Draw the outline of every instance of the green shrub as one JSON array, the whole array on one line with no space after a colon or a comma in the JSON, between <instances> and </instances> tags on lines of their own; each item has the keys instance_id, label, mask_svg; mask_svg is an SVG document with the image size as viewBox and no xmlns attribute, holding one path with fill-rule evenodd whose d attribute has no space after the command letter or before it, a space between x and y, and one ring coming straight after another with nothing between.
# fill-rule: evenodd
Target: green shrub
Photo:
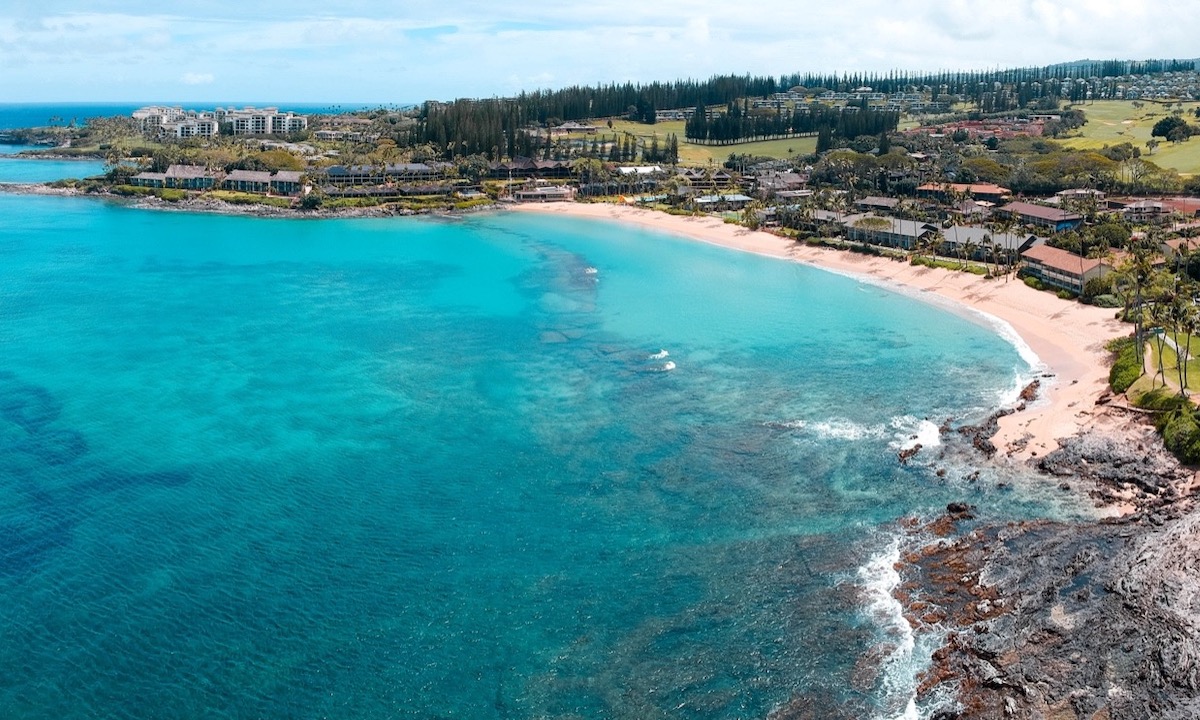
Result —
<instances>
[{"instance_id":1,"label":"green shrub","mask_svg":"<svg viewBox=\"0 0 1200 720\"><path fill-rule=\"evenodd\" d=\"M1105 308L1119 308L1123 307L1123 303L1116 296L1109 294L1100 294L1102 295L1097 295L1092 298L1092 304L1098 307Z\"/></svg>"},{"instance_id":2,"label":"green shrub","mask_svg":"<svg viewBox=\"0 0 1200 720\"><path fill-rule=\"evenodd\" d=\"M1123 393L1142 375L1143 369L1142 363L1138 360L1135 343L1132 338L1120 338L1109 343L1108 349L1116 354L1116 358L1110 371L1109 384L1113 391L1117 393Z\"/></svg>"},{"instance_id":3,"label":"green shrub","mask_svg":"<svg viewBox=\"0 0 1200 720\"><path fill-rule=\"evenodd\" d=\"M113 193L124 196L144 196L152 194L153 190L150 188L128 185L117 185L112 188Z\"/></svg>"},{"instance_id":4,"label":"green shrub","mask_svg":"<svg viewBox=\"0 0 1200 720\"><path fill-rule=\"evenodd\" d=\"M159 189L155 194L166 202L178 202L186 198L187 194L186 191L178 189Z\"/></svg>"},{"instance_id":5,"label":"green shrub","mask_svg":"<svg viewBox=\"0 0 1200 720\"><path fill-rule=\"evenodd\" d=\"M1056 296L1060 299L1067 300L1074 299L1077 295L1069 290L1061 289L1056 291Z\"/></svg>"},{"instance_id":6,"label":"green shrub","mask_svg":"<svg viewBox=\"0 0 1200 720\"><path fill-rule=\"evenodd\" d=\"M1026 285L1036 290L1041 290L1045 289L1044 283L1038 278L1031 276L1026 276L1022 279Z\"/></svg>"}]
</instances>

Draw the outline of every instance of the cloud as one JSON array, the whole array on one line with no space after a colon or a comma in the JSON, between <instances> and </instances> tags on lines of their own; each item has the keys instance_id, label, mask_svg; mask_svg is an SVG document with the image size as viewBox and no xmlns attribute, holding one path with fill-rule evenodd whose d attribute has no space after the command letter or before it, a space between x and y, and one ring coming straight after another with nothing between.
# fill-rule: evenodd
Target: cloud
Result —
<instances>
[{"instance_id":1,"label":"cloud","mask_svg":"<svg viewBox=\"0 0 1200 720\"><path fill-rule=\"evenodd\" d=\"M188 72L182 75L181 79L184 84L191 85L205 85L212 84L216 77L211 73L204 73Z\"/></svg>"},{"instance_id":2,"label":"cloud","mask_svg":"<svg viewBox=\"0 0 1200 720\"><path fill-rule=\"evenodd\" d=\"M790 0L756 0L751 9L723 0L592 0L584 14L574 5L549 3L502 4L480 0L415 0L382 4L374 0L341 0L335 5L315 0L293 0L284 16L240 0L215 0L193 5L170 5L166 11L138 13L119 0L41 0L0 7L0 67L21 70L0 75L0 96L12 101L162 97L185 86L202 89L183 99L408 102L430 98L483 97L578 84L663 81L723 74L777 75L808 72L911 72L1029 66L1074 60L1197 56L1193 38L1200 36L1200 14L1175 12L1168 0L1143 0L1134 7L1123 0L939 0L848 0L801 4ZM204 70L188 71L187 58L204 58Z\"/></svg>"}]
</instances>

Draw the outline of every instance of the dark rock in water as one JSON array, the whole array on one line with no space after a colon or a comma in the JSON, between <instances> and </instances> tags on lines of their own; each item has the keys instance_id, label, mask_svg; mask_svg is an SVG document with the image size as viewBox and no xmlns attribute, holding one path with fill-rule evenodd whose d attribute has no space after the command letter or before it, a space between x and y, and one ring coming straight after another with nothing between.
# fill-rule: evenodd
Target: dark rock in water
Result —
<instances>
[{"instance_id":1,"label":"dark rock in water","mask_svg":"<svg viewBox=\"0 0 1200 720\"><path fill-rule=\"evenodd\" d=\"M73 462L88 452L88 445L81 433L73 430L42 430L30 435L25 441L20 444L19 449L34 456L43 463L54 466L67 464Z\"/></svg>"},{"instance_id":2,"label":"dark rock in water","mask_svg":"<svg viewBox=\"0 0 1200 720\"><path fill-rule=\"evenodd\" d=\"M959 433L970 440L973 446L986 457L990 458L994 456L997 450L991 439L998 430L998 419L1013 413L1015 409L1010 408L1000 410L994 413L978 425L965 425L958 428Z\"/></svg>"},{"instance_id":3,"label":"dark rock in water","mask_svg":"<svg viewBox=\"0 0 1200 720\"><path fill-rule=\"evenodd\" d=\"M1035 379L1024 388L1022 390L1019 395L1019 399L1024 402L1031 402L1036 399L1040 388L1040 380Z\"/></svg>"},{"instance_id":4,"label":"dark rock in water","mask_svg":"<svg viewBox=\"0 0 1200 720\"><path fill-rule=\"evenodd\" d=\"M907 461L918 453L922 448L922 444L918 443L911 447L898 452L898 459L901 464L907 464Z\"/></svg>"},{"instance_id":5,"label":"dark rock in water","mask_svg":"<svg viewBox=\"0 0 1200 720\"><path fill-rule=\"evenodd\" d=\"M55 523L44 529L37 530L24 527L0 527L0 538L4 538L0 545L0 576L22 576L37 570L55 550L67 544L70 540L69 526L64 523Z\"/></svg>"},{"instance_id":6,"label":"dark rock in water","mask_svg":"<svg viewBox=\"0 0 1200 720\"><path fill-rule=\"evenodd\" d=\"M952 502L946 505L947 512L953 515L962 514L969 512L970 507L967 503L961 502Z\"/></svg>"},{"instance_id":7,"label":"dark rock in water","mask_svg":"<svg viewBox=\"0 0 1200 720\"><path fill-rule=\"evenodd\" d=\"M58 418L61 413L61 405L51 393L44 388L19 381L10 373L2 373L0 377L0 416L30 432L36 432Z\"/></svg>"}]
</instances>

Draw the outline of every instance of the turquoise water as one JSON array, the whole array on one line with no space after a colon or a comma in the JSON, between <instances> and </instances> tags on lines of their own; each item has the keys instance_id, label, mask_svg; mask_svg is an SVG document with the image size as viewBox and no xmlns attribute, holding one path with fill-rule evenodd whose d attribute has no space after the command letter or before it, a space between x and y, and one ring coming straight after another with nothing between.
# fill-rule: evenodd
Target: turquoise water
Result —
<instances>
[{"instance_id":1,"label":"turquoise water","mask_svg":"<svg viewBox=\"0 0 1200 720\"><path fill-rule=\"evenodd\" d=\"M1014 348L985 325L842 276L605 223L509 214L461 219L274 220L138 210L77 198L0 196L0 644L0 715L8 717L757 718L798 697L818 708L847 703L859 717L901 715L920 656L893 658L876 674L864 658L887 656L897 635L871 606L873 578L859 571L889 546L891 520L966 498L994 518L1061 512L1042 497L964 479L970 467L952 459L897 463L896 447L947 417L976 417L996 404L1028 369Z\"/></svg>"},{"instance_id":2,"label":"turquoise water","mask_svg":"<svg viewBox=\"0 0 1200 720\"><path fill-rule=\"evenodd\" d=\"M78 179L102 174L105 169L105 163L99 160L87 159L43 159L19 155L23 152L30 150L46 150L37 146L0 144L0 183L39 183L71 178ZM0 112L0 120L4 116Z\"/></svg>"}]
</instances>

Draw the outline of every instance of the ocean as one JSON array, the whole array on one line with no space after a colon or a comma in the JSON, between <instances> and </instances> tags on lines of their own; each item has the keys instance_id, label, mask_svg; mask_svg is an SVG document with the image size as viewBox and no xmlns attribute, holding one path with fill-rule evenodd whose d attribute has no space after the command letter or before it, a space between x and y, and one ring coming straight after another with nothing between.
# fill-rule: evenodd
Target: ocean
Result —
<instances>
[{"instance_id":1,"label":"ocean","mask_svg":"<svg viewBox=\"0 0 1200 720\"><path fill-rule=\"evenodd\" d=\"M805 707L818 716L917 718L912 691L939 637L936 628L913 632L890 594L905 541L898 520L936 514L950 501L969 501L990 519L1065 516L1077 511L1033 479L1000 475L936 432L942 421L979 419L1014 396L1033 371L1028 355L1000 326L852 278L611 223L513 213L487 213L458 218L274 219L141 210L90 198L0 195L0 668L0 714L7 717L762 718L781 707ZM906 465L896 452L919 440L925 448Z\"/></svg>"}]
</instances>

